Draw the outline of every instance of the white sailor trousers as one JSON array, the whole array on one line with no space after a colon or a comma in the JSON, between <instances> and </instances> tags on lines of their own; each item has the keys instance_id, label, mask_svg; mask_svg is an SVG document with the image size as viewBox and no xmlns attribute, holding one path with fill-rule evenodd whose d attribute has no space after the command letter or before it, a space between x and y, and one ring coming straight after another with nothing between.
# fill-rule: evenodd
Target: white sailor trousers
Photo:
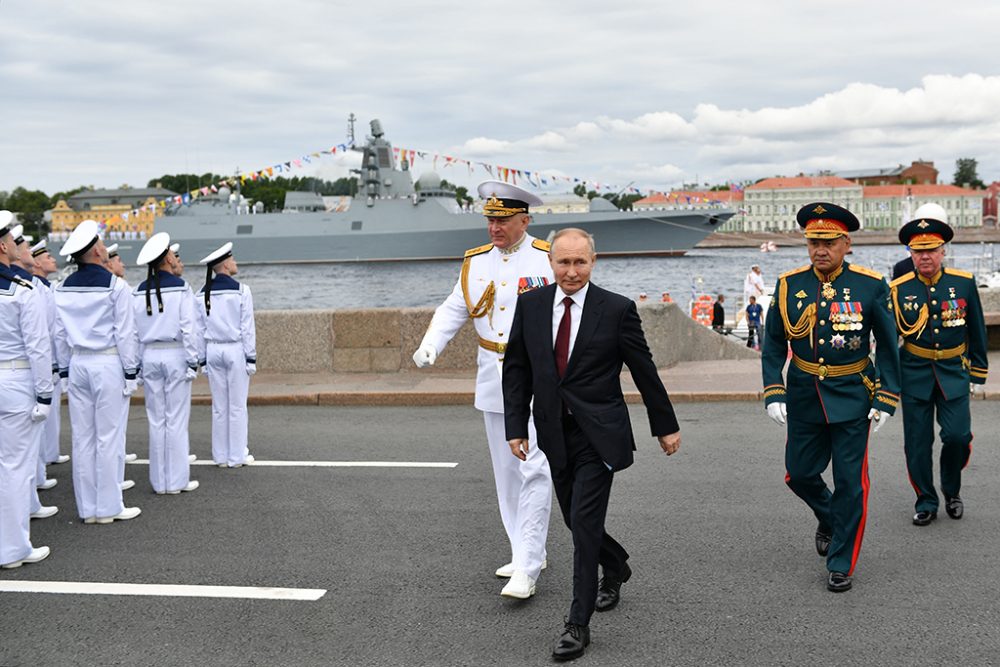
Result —
<instances>
[{"instance_id":1,"label":"white sailor trousers","mask_svg":"<svg viewBox=\"0 0 1000 667\"><path fill-rule=\"evenodd\" d=\"M190 481L189 446L189 425L191 398L191 383L185 379L187 366L183 348L178 344L173 347L146 347L142 362L146 413L149 427L149 469L150 481L154 491L159 493L182 490Z\"/></svg>"},{"instance_id":2,"label":"white sailor trousers","mask_svg":"<svg viewBox=\"0 0 1000 667\"><path fill-rule=\"evenodd\" d=\"M247 402L249 386L249 378L242 342L224 343L208 342L206 360L212 399L212 453L215 464L226 464L231 467L244 464L248 453L248 421Z\"/></svg>"},{"instance_id":3,"label":"white sailor trousers","mask_svg":"<svg viewBox=\"0 0 1000 667\"><path fill-rule=\"evenodd\" d=\"M504 417L502 413L483 411L493 468L501 518L510 543L514 568L537 580L546 556L546 541L551 509L552 487L550 468L545 454L539 449L533 420L529 420L529 450L526 462L512 455L506 436Z\"/></svg>"},{"instance_id":4,"label":"white sailor trousers","mask_svg":"<svg viewBox=\"0 0 1000 667\"><path fill-rule=\"evenodd\" d=\"M125 383L121 361L117 354L93 354L74 352L70 365L68 398L72 437L73 481L78 513L81 518L116 516L123 511L120 470L124 453L119 437L128 397L123 394Z\"/></svg>"},{"instance_id":5,"label":"white sailor trousers","mask_svg":"<svg viewBox=\"0 0 1000 667\"><path fill-rule=\"evenodd\" d=\"M27 369L8 370L0 370L0 395L3 399L0 403L0 565L20 560L30 555L32 548L29 531L29 499L33 490L37 452L35 448L39 426L31 421L30 414L35 402L32 372Z\"/></svg>"},{"instance_id":6,"label":"white sailor trousers","mask_svg":"<svg viewBox=\"0 0 1000 667\"><path fill-rule=\"evenodd\" d=\"M60 451L61 423L61 387L58 378L54 378L54 387L50 414L44 423L44 433L42 441L41 456L44 463L52 463L59 459Z\"/></svg>"}]
</instances>

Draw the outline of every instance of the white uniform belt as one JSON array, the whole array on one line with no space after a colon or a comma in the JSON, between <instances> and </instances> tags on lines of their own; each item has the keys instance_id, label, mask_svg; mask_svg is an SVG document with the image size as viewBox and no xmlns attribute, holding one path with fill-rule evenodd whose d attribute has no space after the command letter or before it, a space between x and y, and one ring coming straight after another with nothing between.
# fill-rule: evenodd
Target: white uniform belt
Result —
<instances>
[{"instance_id":1,"label":"white uniform belt","mask_svg":"<svg viewBox=\"0 0 1000 667\"><path fill-rule=\"evenodd\" d=\"M73 354L84 355L118 355L118 347L112 347L96 350L79 347L75 347L73 350Z\"/></svg>"},{"instance_id":2,"label":"white uniform belt","mask_svg":"<svg viewBox=\"0 0 1000 667\"><path fill-rule=\"evenodd\" d=\"M13 370L30 369L31 367L30 362L25 358L17 358L19 359L4 360L0 361L0 370Z\"/></svg>"},{"instance_id":3,"label":"white uniform belt","mask_svg":"<svg viewBox=\"0 0 1000 667\"><path fill-rule=\"evenodd\" d=\"M180 348L182 347L182 343L178 341L158 341L144 344L146 349L169 349Z\"/></svg>"}]
</instances>

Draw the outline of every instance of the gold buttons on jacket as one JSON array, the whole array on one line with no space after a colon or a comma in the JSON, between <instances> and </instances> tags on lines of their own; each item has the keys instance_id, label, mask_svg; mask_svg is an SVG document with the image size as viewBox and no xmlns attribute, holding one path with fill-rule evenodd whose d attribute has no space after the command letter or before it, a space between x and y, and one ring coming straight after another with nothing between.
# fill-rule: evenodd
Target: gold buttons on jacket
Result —
<instances>
[{"instance_id":1,"label":"gold buttons on jacket","mask_svg":"<svg viewBox=\"0 0 1000 667\"><path fill-rule=\"evenodd\" d=\"M502 286L506 286L507 284L507 282L506 281L502 281L501 284Z\"/></svg>"},{"instance_id":2,"label":"gold buttons on jacket","mask_svg":"<svg viewBox=\"0 0 1000 667\"><path fill-rule=\"evenodd\" d=\"M820 326L824 326L826 323L826 321L824 320L820 320L819 323Z\"/></svg>"},{"instance_id":3,"label":"gold buttons on jacket","mask_svg":"<svg viewBox=\"0 0 1000 667\"><path fill-rule=\"evenodd\" d=\"M822 301L820 304L821 307L825 307L827 306L827 302L826 301Z\"/></svg>"},{"instance_id":4,"label":"gold buttons on jacket","mask_svg":"<svg viewBox=\"0 0 1000 667\"><path fill-rule=\"evenodd\" d=\"M821 346L822 345L825 343L825 340L821 338L821 339L818 340L818 342Z\"/></svg>"},{"instance_id":5,"label":"gold buttons on jacket","mask_svg":"<svg viewBox=\"0 0 1000 667\"><path fill-rule=\"evenodd\" d=\"M818 363L821 364L822 364L826 361L822 357L818 359Z\"/></svg>"},{"instance_id":6,"label":"gold buttons on jacket","mask_svg":"<svg viewBox=\"0 0 1000 667\"><path fill-rule=\"evenodd\" d=\"M932 300L931 303L933 305L937 305L937 300L935 299L936 300Z\"/></svg>"},{"instance_id":7,"label":"gold buttons on jacket","mask_svg":"<svg viewBox=\"0 0 1000 667\"><path fill-rule=\"evenodd\" d=\"M507 308L504 306L500 306L500 310L503 311Z\"/></svg>"},{"instance_id":8,"label":"gold buttons on jacket","mask_svg":"<svg viewBox=\"0 0 1000 667\"><path fill-rule=\"evenodd\" d=\"M940 333L939 332L939 329L936 328L932 331L936 334Z\"/></svg>"}]
</instances>

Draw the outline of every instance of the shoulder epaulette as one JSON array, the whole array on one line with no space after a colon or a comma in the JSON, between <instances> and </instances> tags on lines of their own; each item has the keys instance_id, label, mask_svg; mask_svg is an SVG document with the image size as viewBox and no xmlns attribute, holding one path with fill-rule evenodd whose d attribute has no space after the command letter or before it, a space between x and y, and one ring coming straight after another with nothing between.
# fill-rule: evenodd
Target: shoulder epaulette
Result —
<instances>
[{"instance_id":1,"label":"shoulder epaulette","mask_svg":"<svg viewBox=\"0 0 1000 667\"><path fill-rule=\"evenodd\" d=\"M912 271L907 273L906 273L895 279L890 282L890 287L896 287L896 286L909 281L916 277L916 273Z\"/></svg>"},{"instance_id":2,"label":"shoulder epaulette","mask_svg":"<svg viewBox=\"0 0 1000 667\"><path fill-rule=\"evenodd\" d=\"M974 277L972 273L970 272L958 269L946 267L944 270L945 274L957 276L969 279L973 279Z\"/></svg>"},{"instance_id":3,"label":"shoulder epaulette","mask_svg":"<svg viewBox=\"0 0 1000 667\"><path fill-rule=\"evenodd\" d=\"M874 278L878 280L883 280L884 278L882 274L872 269L854 264L849 264L849 269L854 272Z\"/></svg>"},{"instance_id":4,"label":"shoulder epaulette","mask_svg":"<svg viewBox=\"0 0 1000 667\"><path fill-rule=\"evenodd\" d=\"M493 244L486 244L481 246L467 250L464 254L464 257L467 258L490 251L494 247Z\"/></svg>"},{"instance_id":5,"label":"shoulder epaulette","mask_svg":"<svg viewBox=\"0 0 1000 667\"><path fill-rule=\"evenodd\" d=\"M532 240L532 247L545 252L550 252L551 243L550 242L538 239Z\"/></svg>"},{"instance_id":6,"label":"shoulder epaulette","mask_svg":"<svg viewBox=\"0 0 1000 667\"><path fill-rule=\"evenodd\" d=\"M806 265L791 270L781 274L778 279L784 278L800 273L810 270L813 267L810 265Z\"/></svg>"}]
</instances>

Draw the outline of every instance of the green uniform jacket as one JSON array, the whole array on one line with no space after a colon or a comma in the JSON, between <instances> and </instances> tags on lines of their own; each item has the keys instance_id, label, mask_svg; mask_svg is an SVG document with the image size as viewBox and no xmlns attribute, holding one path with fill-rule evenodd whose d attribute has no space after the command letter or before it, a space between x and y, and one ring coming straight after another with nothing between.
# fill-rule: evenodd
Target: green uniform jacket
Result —
<instances>
[{"instance_id":1,"label":"green uniform jacket","mask_svg":"<svg viewBox=\"0 0 1000 667\"><path fill-rule=\"evenodd\" d=\"M987 377L987 334L978 289L971 273L946 267L930 280L913 272L907 273L891 283L892 300L898 330L905 343L899 354L906 394L928 401L937 385L946 400L968 392L970 383L984 384ZM907 350L907 343L932 353L965 347L964 353L945 359L931 359L922 357Z\"/></svg>"},{"instance_id":2,"label":"green uniform jacket","mask_svg":"<svg viewBox=\"0 0 1000 667\"><path fill-rule=\"evenodd\" d=\"M889 287L878 272L844 262L826 285L812 266L801 267L780 276L766 320L762 358L762 369L765 403L786 402L789 418L809 423L835 423L865 418L872 407L892 415L898 405L900 386L899 356L895 323L890 304ZM819 374L830 372L822 379L789 362L786 386L782 376L789 346L796 357L807 363L823 365ZM877 344L877 364L869 364L861 370L838 377L839 367L854 365L864 366L871 350L869 336L873 333Z\"/></svg>"}]
</instances>

